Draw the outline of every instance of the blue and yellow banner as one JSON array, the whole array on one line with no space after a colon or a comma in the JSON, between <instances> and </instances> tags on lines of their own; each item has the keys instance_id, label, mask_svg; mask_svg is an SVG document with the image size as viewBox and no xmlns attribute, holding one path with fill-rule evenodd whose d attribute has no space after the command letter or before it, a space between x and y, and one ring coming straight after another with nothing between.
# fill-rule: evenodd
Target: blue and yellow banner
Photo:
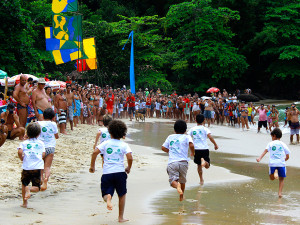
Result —
<instances>
[{"instance_id":1,"label":"blue and yellow banner","mask_svg":"<svg viewBox=\"0 0 300 225\"><path fill-rule=\"evenodd\" d=\"M53 15L53 24L52 28L53 32L53 38L60 39L60 40L77 41L82 41L82 17L81 15L71 16Z\"/></svg>"},{"instance_id":2,"label":"blue and yellow banner","mask_svg":"<svg viewBox=\"0 0 300 225\"><path fill-rule=\"evenodd\" d=\"M57 50L51 51L53 57L56 64L56 65L61 64L78 59L80 59L82 56L82 54L80 50L76 49L64 49L62 50Z\"/></svg>"},{"instance_id":3,"label":"blue and yellow banner","mask_svg":"<svg viewBox=\"0 0 300 225\"><path fill-rule=\"evenodd\" d=\"M53 0L52 3L52 9L53 13L58 14L58 13L67 12L74 12L78 10L78 1L76 0Z\"/></svg>"}]
</instances>

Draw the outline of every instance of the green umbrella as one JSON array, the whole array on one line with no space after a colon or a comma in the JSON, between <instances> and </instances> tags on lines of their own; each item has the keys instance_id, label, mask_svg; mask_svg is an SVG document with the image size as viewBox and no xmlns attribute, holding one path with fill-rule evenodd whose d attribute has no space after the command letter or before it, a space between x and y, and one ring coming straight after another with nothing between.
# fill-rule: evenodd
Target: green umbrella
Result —
<instances>
[{"instance_id":1,"label":"green umbrella","mask_svg":"<svg viewBox=\"0 0 300 225\"><path fill-rule=\"evenodd\" d=\"M0 79L4 79L7 75L8 74L4 71L0 70Z\"/></svg>"}]
</instances>

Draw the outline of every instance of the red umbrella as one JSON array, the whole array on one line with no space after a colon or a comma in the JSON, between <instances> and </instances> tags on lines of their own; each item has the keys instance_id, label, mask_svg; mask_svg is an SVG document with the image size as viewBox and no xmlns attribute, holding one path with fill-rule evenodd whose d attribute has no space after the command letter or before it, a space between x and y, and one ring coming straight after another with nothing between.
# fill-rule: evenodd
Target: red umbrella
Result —
<instances>
[{"instance_id":1,"label":"red umbrella","mask_svg":"<svg viewBox=\"0 0 300 225\"><path fill-rule=\"evenodd\" d=\"M30 78L29 77L33 78L33 81L38 81L38 78L36 76L29 74L18 74L20 75L16 75L10 78L10 79L15 81L15 84L19 84L20 82L20 77L21 75L25 75L26 79Z\"/></svg>"},{"instance_id":2,"label":"red umbrella","mask_svg":"<svg viewBox=\"0 0 300 225\"><path fill-rule=\"evenodd\" d=\"M212 87L208 89L206 93L216 93L220 91L219 89L215 87Z\"/></svg>"}]
</instances>

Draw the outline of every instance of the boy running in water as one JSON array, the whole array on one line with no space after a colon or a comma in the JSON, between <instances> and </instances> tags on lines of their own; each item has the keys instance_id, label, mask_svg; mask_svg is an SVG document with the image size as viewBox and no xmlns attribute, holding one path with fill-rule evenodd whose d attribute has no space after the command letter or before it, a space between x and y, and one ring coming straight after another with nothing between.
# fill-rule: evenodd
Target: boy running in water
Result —
<instances>
[{"instance_id":1,"label":"boy running in water","mask_svg":"<svg viewBox=\"0 0 300 225\"><path fill-rule=\"evenodd\" d=\"M182 120L177 120L174 125L175 134L169 135L165 142L163 143L162 148L163 152L169 153L169 159L167 168L167 172L169 176L169 182L172 188L176 188L180 196L179 201L182 201L185 188L187 169L188 171L188 161L190 160L188 156L188 149L191 148L191 156L194 156L194 145L191 137L185 134L187 127L186 122Z\"/></svg>"},{"instance_id":2,"label":"boy running in water","mask_svg":"<svg viewBox=\"0 0 300 225\"><path fill-rule=\"evenodd\" d=\"M260 157L256 159L259 163L268 151L270 153L269 164L269 172L270 180L278 179L278 175L279 177L279 188L278 195L280 199L282 196L282 192L284 184L284 177L286 177L286 162L289 158L290 151L287 146L286 144L281 141L280 140L282 136L282 131L278 128L274 128L272 132L271 133L272 142L269 143L264 151Z\"/></svg>"},{"instance_id":3,"label":"boy running in water","mask_svg":"<svg viewBox=\"0 0 300 225\"><path fill-rule=\"evenodd\" d=\"M44 168L44 163L43 159L45 156L45 147L43 142L37 139L41 132L41 128L39 124L35 123L30 123L27 127L27 135L29 139L21 143L18 149L18 155L21 161L23 162L22 167L22 174L21 178L22 186L22 191L23 203L21 207L27 208L28 200L31 196L31 192L39 192L41 183L41 172ZM28 186L31 181L32 187Z\"/></svg>"},{"instance_id":4,"label":"boy running in water","mask_svg":"<svg viewBox=\"0 0 300 225\"><path fill-rule=\"evenodd\" d=\"M218 148L218 146L213 138L209 129L203 126L204 119L204 115L200 114L196 116L196 118L197 126L194 127L189 130L188 133L192 138L194 142L195 150L194 162L198 165L198 172L200 179L200 184L202 185L204 184L203 173L202 167L205 167L207 170L210 166L209 149L209 147L207 143L207 136L214 145L216 151Z\"/></svg>"},{"instance_id":5,"label":"boy running in water","mask_svg":"<svg viewBox=\"0 0 300 225\"><path fill-rule=\"evenodd\" d=\"M130 172L133 160L132 156L132 152L128 144L120 140L120 139L125 137L127 130L127 128L124 122L118 120L114 120L109 124L108 128L109 134L110 132L111 139L104 142L96 147L92 155L90 168L88 172L95 173L95 163L97 156L99 153L103 154L104 159L103 170L103 174L101 178L101 188L102 196L104 200L107 204L107 209L112 210L113 206L111 202L115 189L117 193L119 198L119 213L118 222L125 222L129 220L124 219L125 200L127 191L127 176ZM124 166L124 156L126 155L128 166L125 170Z\"/></svg>"}]
</instances>

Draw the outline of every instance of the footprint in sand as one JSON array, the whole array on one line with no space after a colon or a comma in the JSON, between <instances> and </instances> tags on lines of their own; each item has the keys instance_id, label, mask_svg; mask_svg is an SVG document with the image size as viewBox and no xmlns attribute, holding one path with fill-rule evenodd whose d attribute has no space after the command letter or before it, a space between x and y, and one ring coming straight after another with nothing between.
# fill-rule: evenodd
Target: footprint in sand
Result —
<instances>
[{"instance_id":1,"label":"footprint in sand","mask_svg":"<svg viewBox=\"0 0 300 225\"><path fill-rule=\"evenodd\" d=\"M37 221L34 222L36 223L42 223L42 221L41 220L37 220Z\"/></svg>"},{"instance_id":2,"label":"footprint in sand","mask_svg":"<svg viewBox=\"0 0 300 225\"><path fill-rule=\"evenodd\" d=\"M89 216L94 216L99 215L95 213L94 213Z\"/></svg>"},{"instance_id":3,"label":"footprint in sand","mask_svg":"<svg viewBox=\"0 0 300 225\"><path fill-rule=\"evenodd\" d=\"M187 213L181 212L172 212L173 214L178 215L183 215L183 216L187 215Z\"/></svg>"},{"instance_id":4,"label":"footprint in sand","mask_svg":"<svg viewBox=\"0 0 300 225\"><path fill-rule=\"evenodd\" d=\"M193 214L200 215L208 214L206 212L198 211L194 211Z\"/></svg>"},{"instance_id":5,"label":"footprint in sand","mask_svg":"<svg viewBox=\"0 0 300 225\"><path fill-rule=\"evenodd\" d=\"M186 199L187 202L197 202L199 200L191 199Z\"/></svg>"}]
</instances>

